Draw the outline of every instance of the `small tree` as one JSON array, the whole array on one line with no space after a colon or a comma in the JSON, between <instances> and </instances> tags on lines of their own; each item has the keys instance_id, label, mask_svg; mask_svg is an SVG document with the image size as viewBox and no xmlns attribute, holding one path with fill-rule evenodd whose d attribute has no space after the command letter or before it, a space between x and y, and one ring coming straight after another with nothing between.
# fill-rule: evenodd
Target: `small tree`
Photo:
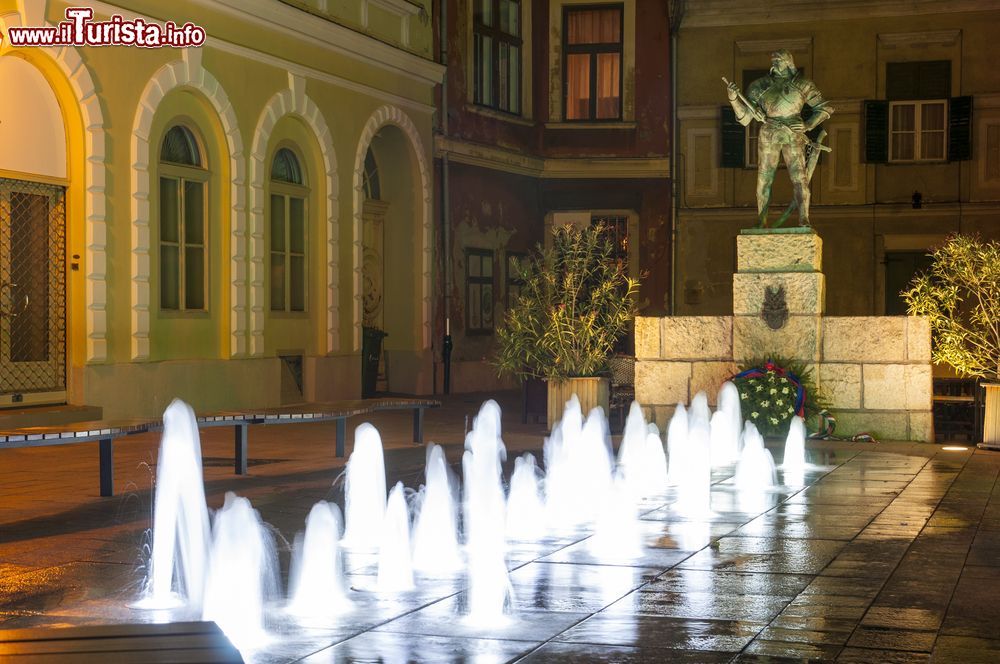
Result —
<instances>
[{"instance_id":1,"label":"small tree","mask_svg":"<svg viewBox=\"0 0 1000 664\"><path fill-rule=\"evenodd\" d=\"M932 336L932 357L935 363L946 363L963 375L990 378L1000 377L1000 243L994 241L984 242L975 236L953 235L944 244L931 253L932 263L929 271L915 277L909 290L903 292L910 315L927 317L930 321Z\"/></svg>"},{"instance_id":2,"label":"small tree","mask_svg":"<svg viewBox=\"0 0 1000 664\"><path fill-rule=\"evenodd\" d=\"M549 249L538 248L538 255L521 267L522 289L517 301L507 312L497 332L497 350L493 362L501 374L507 373L523 378L540 378L558 382L570 377L595 376L607 370L607 361L618 339L625 333L628 323L634 316L638 281L627 276L626 266L612 258L612 249L603 224L584 229L567 226L553 229L552 245Z\"/></svg>"}]
</instances>

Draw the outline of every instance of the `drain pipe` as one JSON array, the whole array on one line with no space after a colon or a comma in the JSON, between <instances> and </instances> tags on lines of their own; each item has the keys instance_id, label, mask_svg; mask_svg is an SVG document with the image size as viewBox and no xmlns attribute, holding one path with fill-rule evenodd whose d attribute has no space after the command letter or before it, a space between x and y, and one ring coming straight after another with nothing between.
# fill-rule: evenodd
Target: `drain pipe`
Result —
<instances>
[{"instance_id":1,"label":"drain pipe","mask_svg":"<svg viewBox=\"0 0 1000 664\"><path fill-rule=\"evenodd\" d=\"M445 330L442 345L443 372L443 394L450 395L452 339L450 332L450 308L452 292L452 281L450 238L449 160L448 148L446 144L442 150L441 167L441 213L443 256L442 260L444 283L444 296L443 300L445 325ZM448 51L447 47L448 39L447 8L449 0L441 0L439 50L440 63L446 67L441 89L439 128L443 139L447 139L448 133Z\"/></svg>"},{"instance_id":2,"label":"drain pipe","mask_svg":"<svg viewBox=\"0 0 1000 664\"><path fill-rule=\"evenodd\" d=\"M669 312L671 316L676 315L677 279L677 237L678 217L680 206L680 195L677 170L679 158L679 129L677 92L678 88L678 34L683 17L685 0L673 0L668 7L668 23L670 31L671 89L671 146L670 167L672 202L670 225L671 259L670 272L670 301Z\"/></svg>"}]
</instances>

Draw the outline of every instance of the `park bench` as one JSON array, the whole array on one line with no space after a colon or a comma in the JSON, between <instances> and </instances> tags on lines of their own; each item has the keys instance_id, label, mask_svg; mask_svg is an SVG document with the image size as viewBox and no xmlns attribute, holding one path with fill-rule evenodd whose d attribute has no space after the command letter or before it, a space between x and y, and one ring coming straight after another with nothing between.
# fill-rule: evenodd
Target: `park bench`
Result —
<instances>
[{"instance_id":1,"label":"park bench","mask_svg":"<svg viewBox=\"0 0 1000 664\"><path fill-rule=\"evenodd\" d=\"M41 663L72 662L82 664L141 664L196 662L206 664L242 664L243 660L239 652L214 622L180 622L176 623L122 624L0 630L0 660L7 661Z\"/></svg>"},{"instance_id":2,"label":"park bench","mask_svg":"<svg viewBox=\"0 0 1000 664\"><path fill-rule=\"evenodd\" d=\"M381 398L321 403L312 403L257 409L222 411L197 415L197 425L201 428L230 426L234 428L234 469L236 474L246 474L248 466L249 428L254 425L274 425L332 421L336 423L336 457L343 457L345 453L346 431L346 420L350 417L392 410L413 410L413 442L423 444L424 410L440 406L437 400L394 397ZM99 441L100 496L113 496L113 443L115 439L140 433L161 432L164 426L161 419L145 420L105 420L36 427L29 427L0 431L0 449L69 444Z\"/></svg>"}]
</instances>

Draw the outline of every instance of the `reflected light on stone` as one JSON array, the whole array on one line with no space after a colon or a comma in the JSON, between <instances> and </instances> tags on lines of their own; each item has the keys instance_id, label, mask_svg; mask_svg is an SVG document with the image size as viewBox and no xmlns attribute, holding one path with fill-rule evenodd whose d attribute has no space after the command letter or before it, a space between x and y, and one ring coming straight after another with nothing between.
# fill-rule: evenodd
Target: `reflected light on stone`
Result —
<instances>
[{"instance_id":1,"label":"reflected light on stone","mask_svg":"<svg viewBox=\"0 0 1000 664\"><path fill-rule=\"evenodd\" d=\"M948 451L967 451L969 447L961 446L943 446L941 450Z\"/></svg>"}]
</instances>

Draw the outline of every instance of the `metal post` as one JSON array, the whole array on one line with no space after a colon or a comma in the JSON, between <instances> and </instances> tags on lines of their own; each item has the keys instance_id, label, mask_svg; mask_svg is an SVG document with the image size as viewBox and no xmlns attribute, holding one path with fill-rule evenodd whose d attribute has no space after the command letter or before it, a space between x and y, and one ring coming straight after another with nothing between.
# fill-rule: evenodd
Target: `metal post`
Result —
<instances>
[{"instance_id":1,"label":"metal post","mask_svg":"<svg viewBox=\"0 0 1000 664\"><path fill-rule=\"evenodd\" d=\"M113 496L113 438L99 439L100 493L101 497L108 497Z\"/></svg>"},{"instance_id":2,"label":"metal post","mask_svg":"<svg viewBox=\"0 0 1000 664\"><path fill-rule=\"evenodd\" d=\"M414 408L413 421L413 439L415 444L422 445L423 443L423 424L424 408Z\"/></svg>"},{"instance_id":3,"label":"metal post","mask_svg":"<svg viewBox=\"0 0 1000 664\"><path fill-rule=\"evenodd\" d=\"M345 456L346 423L346 418L341 417L336 420L336 457L341 458Z\"/></svg>"},{"instance_id":4,"label":"metal post","mask_svg":"<svg viewBox=\"0 0 1000 664\"><path fill-rule=\"evenodd\" d=\"M235 443L235 474L240 475L245 475L248 471L248 424L242 423L234 425Z\"/></svg>"}]
</instances>

